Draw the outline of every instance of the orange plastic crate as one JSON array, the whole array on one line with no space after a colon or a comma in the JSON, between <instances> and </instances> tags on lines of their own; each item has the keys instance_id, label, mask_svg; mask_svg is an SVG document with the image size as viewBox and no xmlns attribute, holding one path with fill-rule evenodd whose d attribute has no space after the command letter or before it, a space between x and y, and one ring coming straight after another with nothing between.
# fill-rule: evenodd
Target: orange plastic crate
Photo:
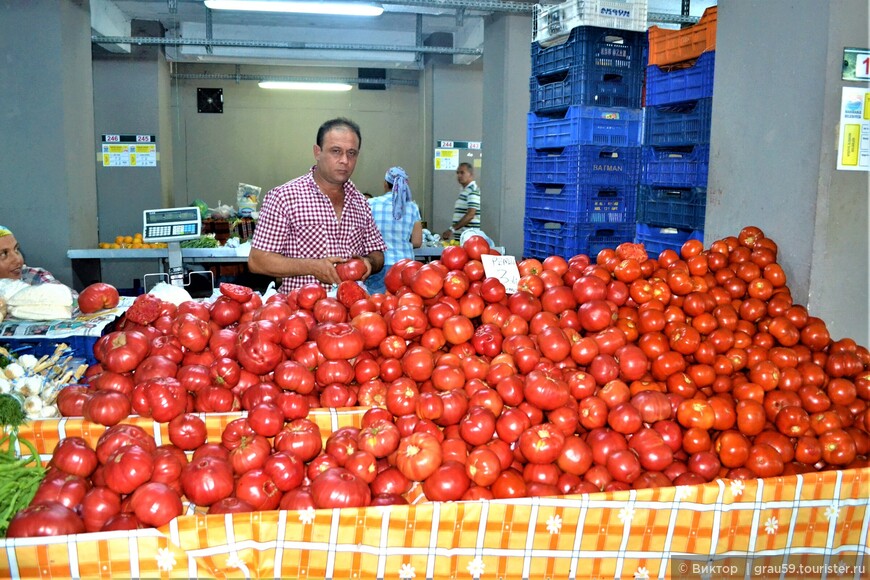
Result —
<instances>
[{"instance_id":1,"label":"orange plastic crate","mask_svg":"<svg viewBox=\"0 0 870 580\"><path fill-rule=\"evenodd\" d=\"M649 65L663 66L697 58L704 52L716 50L717 6L707 8L697 24L681 30L664 29L654 26L648 29L648 43Z\"/></svg>"}]
</instances>

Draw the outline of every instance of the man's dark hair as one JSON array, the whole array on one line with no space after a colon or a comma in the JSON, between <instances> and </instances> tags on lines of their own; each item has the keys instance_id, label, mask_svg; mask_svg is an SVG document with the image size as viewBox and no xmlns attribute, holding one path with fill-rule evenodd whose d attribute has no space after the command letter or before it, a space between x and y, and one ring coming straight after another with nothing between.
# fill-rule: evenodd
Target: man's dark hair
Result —
<instances>
[{"instance_id":1,"label":"man's dark hair","mask_svg":"<svg viewBox=\"0 0 870 580\"><path fill-rule=\"evenodd\" d=\"M472 164L467 162L462 162L460 163L459 163L458 167L463 167L467 169L469 173L473 175L474 174L474 170Z\"/></svg>"},{"instance_id":2,"label":"man's dark hair","mask_svg":"<svg viewBox=\"0 0 870 580\"><path fill-rule=\"evenodd\" d=\"M357 135L360 147L361 149L361 134L360 127L353 121L347 118L339 117L325 122L321 125L317 133L316 142L317 146L322 148L324 135L331 130L337 127L344 127L350 129Z\"/></svg>"}]
</instances>

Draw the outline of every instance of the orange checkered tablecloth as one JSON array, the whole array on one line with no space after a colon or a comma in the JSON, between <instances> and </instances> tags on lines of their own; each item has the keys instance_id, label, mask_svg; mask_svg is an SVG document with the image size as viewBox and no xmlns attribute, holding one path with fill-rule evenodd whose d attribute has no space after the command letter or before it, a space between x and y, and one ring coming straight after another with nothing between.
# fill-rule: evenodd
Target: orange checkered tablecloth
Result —
<instances>
[{"instance_id":1,"label":"orange checkered tablecloth","mask_svg":"<svg viewBox=\"0 0 870 580\"><path fill-rule=\"evenodd\" d=\"M445 579L450 578L534 579L539 578L805 578L832 577L867 578L870 574L870 467L747 481L718 480L709 484L564 497L480 502L424 502L411 505L332 510L276 511L226 515L202 515L193 510L160 529L126 533L98 533L73 536L0 540L0 576L13 578L228 577ZM46 451L62 436L78 434L94 439L104 428L71 419L34 424L27 433ZM311 413L326 435L339 426L359 423L362 411L322 411ZM239 415L208 416L210 441L219 439L220 427ZM165 425L156 429L166 441Z\"/></svg>"}]
</instances>

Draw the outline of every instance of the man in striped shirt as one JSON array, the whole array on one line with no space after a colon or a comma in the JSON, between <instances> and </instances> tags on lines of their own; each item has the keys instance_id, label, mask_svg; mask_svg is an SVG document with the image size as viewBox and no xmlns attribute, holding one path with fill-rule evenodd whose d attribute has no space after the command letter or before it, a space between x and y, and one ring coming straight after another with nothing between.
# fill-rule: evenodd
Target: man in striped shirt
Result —
<instances>
[{"instance_id":1,"label":"man in striped shirt","mask_svg":"<svg viewBox=\"0 0 870 580\"><path fill-rule=\"evenodd\" d=\"M287 293L306 284L318 282L327 288L340 282L335 266L353 257L362 258L368 268L365 277L382 270L386 245L375 223L366 199L350 180L360 151L361 137L358 125L348 119L339 118L325 122L318 131L314 153L316 163L307 174L273 189L265 196L256 225L248 262L250 271L283 279L279 291Z\"/></svg>"},{"instance_id":2,"label":"man in striped shirt","mask_svg":"<svg viewBox=\"0 0 870 580\"><path fill-rule=\"evenodd\" d=\"M459 240L462 232L467 228L480 229L480 191L475 181L473 168L470 163L464 162L459 164L456 173L458 182L463 188L455 202L452 220L452 226L443 232L442 239L447 240L452 239Z\"/></svg>"}]
</instances>

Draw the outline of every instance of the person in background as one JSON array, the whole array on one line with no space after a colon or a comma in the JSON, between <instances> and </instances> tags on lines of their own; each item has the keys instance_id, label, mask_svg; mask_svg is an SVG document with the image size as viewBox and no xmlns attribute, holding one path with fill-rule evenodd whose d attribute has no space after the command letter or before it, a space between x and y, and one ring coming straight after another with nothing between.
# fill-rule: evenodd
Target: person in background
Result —
<instances>
[{"instance_id":1,"label":"person in background","mask_svg":"<svg viewBox=\"0 0 870 580\"><path fill-rule=\"evenodd\" d=\"M455 203L452 221L452 226L442 233L442 240L459 240L462 232L468 228L480 229L480 191L474 179L474 170L470 163L464 162L459 164L456 173L459 184L463 187Z\"/></svg>"},{"instance_id":2,"label":"person in background","mask_svg":"<svg viewBox=\"0 0 870 580\"><path fill-rule=\"evenodd\" d=\"M52 274L45 269L27 266L19 244L11 230L4 226L0 225L0 279L10 279L19 280L30 285L36 285L49 283L62 284Z\"/></svg>"},{"instance_id":3,"label":"person in background","mask_svg":"<svg viewBox=\"0 0 870 580\"><path fill-rule=\"evenodd\" d=\"M369 277L365 282L370 293L386 293L384 281L385 274L390 266L404 258L414 259L413 249L422 246L422 219L418 206L412 199L407 173L400 167L392 167L386 172L384 180L384 195L369 200L374 219L387 245L387 249L384 256L384 267L382 271Z\"/></svg>"},{"instance_id":4,"label":"person in background","mask_svg":"<svg viewBox=\"0 0 870 580\"><path fill-rule=\"evenodd\" d=\"M64 285L45 269L27 266L19 244L11 230L4 226L0 225L0 280L15 280L31 286L37 286L45 284L56 284L69 289L69 296L73 299L77 298L78 293ZM0 322L4 319L7 313L7 298L0 293Z\"/></svg>"},{"instance_id":5,"label":"person in background","mask_svg":"<svg viewBox=\"0 0 870 580\"><path fill-rule=\"evenodd\" d=\"M361 145L361 133L358 125L349 119L337 118L324 122L318 130L313 151L316 163L308 173L273 189L265 196L254 233L248 265L252 272L281 278L280 292L287 293L306 284L318 282L328 288L341 282L334 266L353 257L362 258L368 268L365 278L382 270L386 245L375 223L366 199L350 180L356 165Z\"/></svg>"}]
</instances>

